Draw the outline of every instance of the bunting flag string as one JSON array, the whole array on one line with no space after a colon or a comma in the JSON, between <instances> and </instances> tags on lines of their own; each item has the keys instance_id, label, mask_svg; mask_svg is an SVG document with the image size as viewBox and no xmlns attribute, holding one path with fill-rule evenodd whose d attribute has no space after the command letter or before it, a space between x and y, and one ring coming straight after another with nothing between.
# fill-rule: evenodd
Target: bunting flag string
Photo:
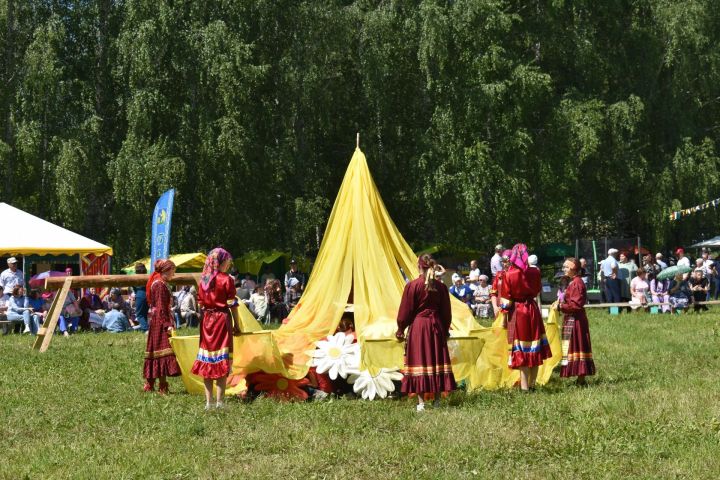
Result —
<instances>
[{"instance_id":1,"label":"bunting flag string","mask_svg":"<svg viewBox=\"0 0 720 480\"><path fill-rule=\"evenodd\" d=\"M708 202L688 208L677 211L673 211L669 216L670 221L674 221L691 214L712 207L717 207L720 203L720 198Z\"/></svg>"}]
</instances>

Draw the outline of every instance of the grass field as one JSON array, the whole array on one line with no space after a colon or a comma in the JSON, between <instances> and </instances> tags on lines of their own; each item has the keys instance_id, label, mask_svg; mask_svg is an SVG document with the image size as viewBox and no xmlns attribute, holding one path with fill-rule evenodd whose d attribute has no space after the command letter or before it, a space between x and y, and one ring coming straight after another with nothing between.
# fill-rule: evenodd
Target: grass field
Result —
<instances>
[{"instance_id":1,"label":"grass field","mask_svg":"<svg viewBox=\"0 0 720 480\"><path fill-rule=\"evenodd\" d=\"M720 331L720 313L674 316L627 314L616 318L592 311L590 319L598 374L584 390L556 377L534 394L523 395L516 391L455 393L444 408L417 414L408 400L377 401L337 400L319 403L284 404L263 398L251 404L232 401L225 411L204 412L202 398L185 394L180 379L171 379L172 394L166 397L141 393L144 335L79 334L69 338L55 337L47 354L30 351L31 338L18 335L1 336L2 370L0 377L0 477L5 478L371 478L715 478L720 472L720 388L718 379Z\"/></svg>"}]
</instances>

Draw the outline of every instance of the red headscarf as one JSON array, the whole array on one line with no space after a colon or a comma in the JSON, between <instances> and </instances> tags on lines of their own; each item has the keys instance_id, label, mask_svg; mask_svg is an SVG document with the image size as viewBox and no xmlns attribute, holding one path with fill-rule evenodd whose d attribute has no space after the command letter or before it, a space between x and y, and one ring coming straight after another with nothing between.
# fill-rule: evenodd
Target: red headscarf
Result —
<instances>
[{"instance_id":1,"label":"red headscarf","mask_svg":"<svg viewBox=\"0 0 720 480\"><path fill-rule=\"evenodd\" d=\"M146 291L149 298L151 292L150 292L152 284L157 280L162 280L162 274L170 271L176 268L175 264L171 260L165 259L157 259L154 266L154 271L150 276L146 284Z\"/></svg>"},{"instance_id":2,"label":"red headscarf","mask_svg":"<svg viewBox=\"0 0 720 480\"><path fill-rule=\"evenodd\" d=\"M205 291L209 290L213 282L219 271L220 265L227 260L232 258L231 254L221 247L217 247L209 253L206 259L201 276L200 285Z\"/></svg>"}]
</instances>

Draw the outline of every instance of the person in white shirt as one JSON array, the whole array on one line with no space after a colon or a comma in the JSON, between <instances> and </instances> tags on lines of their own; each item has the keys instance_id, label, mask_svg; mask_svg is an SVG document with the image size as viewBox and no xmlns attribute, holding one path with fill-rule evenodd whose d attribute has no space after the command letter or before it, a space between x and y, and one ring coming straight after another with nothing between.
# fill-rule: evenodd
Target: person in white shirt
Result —
<instances>
[{"instance_id":1,"label":"person in white shirt","mask_svg":"<svg viewBox=\"0 0 720 480\"><path fill-rule=\"evenodd\" d=\"M480 269L478 268L478 264L477 260L471 260L470 265L470 273L469 271L468 279L474 276L475 277L479 277L481 273L480 274Z\"/></svg>"},{"instance_id":2,"label":"person in white shirt","mask_svg":"<svg viewBox=\"0 0 720 480\"><path fill-rule=\"evenodd\" d=\"M601 264L601 271L605 287L606 302L615 303L620 302L621 298L621 285L618 276L619 265L617 259L619 252L616 248L612 248L608 250L608 256Z\"/></svg>"},{"instance_id":3,"label":"person in white shirt","mask_svg":"<svg viewBox=\"0 0 720 480\"><path fill-rule=\"evenodd\" d=\"M491 259L490 264L491 275L493 279L499 272L503 270L502 258L501 253L503 250L503 245L499 244L495 246L495 253Z\"/></svg>"},{"instance_id":4,"label":"person in white shirt","mask_svg":"<svg viewBox=\"0 0 720 480\"><path fill-rule=\"evenodd\" d=\"M685 253L683 248L678 248L675 252L678 258L676 265L679 266L691 267L690 260L686 255L685 257Z\"/></svg>"},{"instance_id":5,"label":"person in white shirt","mask_svg":"<svg viewBox=\"0 0 720 480\"><path fill-rule=\"evenodd\" d=\"M16 267L18 263L16 257L11 257L7 260L8 268L0 274L0 286L2 289L2 297L6 304L12 295L13 290L15 286L25 286L24 281L23 272Z\"/></svg>"},{"instance_id":6,"label":"person in white shirt","mask_svg":"<svg viewBox=\"0 0 720 480\"><path fill-rule=\"evenodd\" d=\"M667 264L662 260L663 258L663 254L659 252L655 254L657 266L658 264L661 270L665 270L663 269L667 268Z\"/></svg>"},{"instance_id":7,"label":"person in white shirt","mask_svg":"<svg viewBox=\"0 0 720 480\"><path fill-rule=\"evenodd\" d=\"M676 265L679 266L691 268L690 258L686 256L683 248L678 248L675 253L678 258ZM684 280L688 280L690 275L688 272L683 275Z\"/></svg>"}]
</instances>

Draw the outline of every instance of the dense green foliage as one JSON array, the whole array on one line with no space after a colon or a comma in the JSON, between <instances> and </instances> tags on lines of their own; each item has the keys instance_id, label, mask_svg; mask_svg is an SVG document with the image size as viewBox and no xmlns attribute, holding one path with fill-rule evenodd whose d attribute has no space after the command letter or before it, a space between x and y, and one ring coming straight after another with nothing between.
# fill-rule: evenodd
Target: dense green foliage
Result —
<instances>
[{"instance_id":1,"label":"dense green foliage","mask_svg":"<svg viewBox=\"0 0 720 480\"><path fill-rule=\"evenodd\" d=\"M440 242L487 250L498 240L524 240L532 245L590 236L642 236L644 244L659 247L686 243L705 234L717 234L720 216L714 209L671 224L666 218L672 208L693 206L720 195L720 11L712 0L533 0L379 1L220 0L216 2L155 0L0 0L0 199L113 245L120 259L136 258L148 252L149 218L156 197L169 186L178 188L172 251L195 250L223 244L237 253L250 248L281 248L305 254L314 252L359 131L374 177L390 211L404 235L414 244Z\"/></svg>"},{"instance_id":2,"label":"dense green foliage","mask_svg":"<svg viewBox=\"0 0 720 480\"><path fill-rule=\"evenodd\" d=\"M0 430L4 452L0 478L173 478L303 478L307 479L490 478L614 479L623 478L717 478L720 417L717 347L720 317L717 312L680 316L636 314L614 316L594 311L589 312L598 374L584 390L556 376L532 396L510 391L453 394L449 407L416 414L412 402L343 400L318 403L286 404L263 398L247 405L232 399L225 411L203 412L204 398L185 394L180 379L171 379L171 396L141 393L144 334L85 334L56 338L44 355L29 350L30 338L18 335L0 336L4 370L0 378Z\"/></svg>"}]
</instances>

